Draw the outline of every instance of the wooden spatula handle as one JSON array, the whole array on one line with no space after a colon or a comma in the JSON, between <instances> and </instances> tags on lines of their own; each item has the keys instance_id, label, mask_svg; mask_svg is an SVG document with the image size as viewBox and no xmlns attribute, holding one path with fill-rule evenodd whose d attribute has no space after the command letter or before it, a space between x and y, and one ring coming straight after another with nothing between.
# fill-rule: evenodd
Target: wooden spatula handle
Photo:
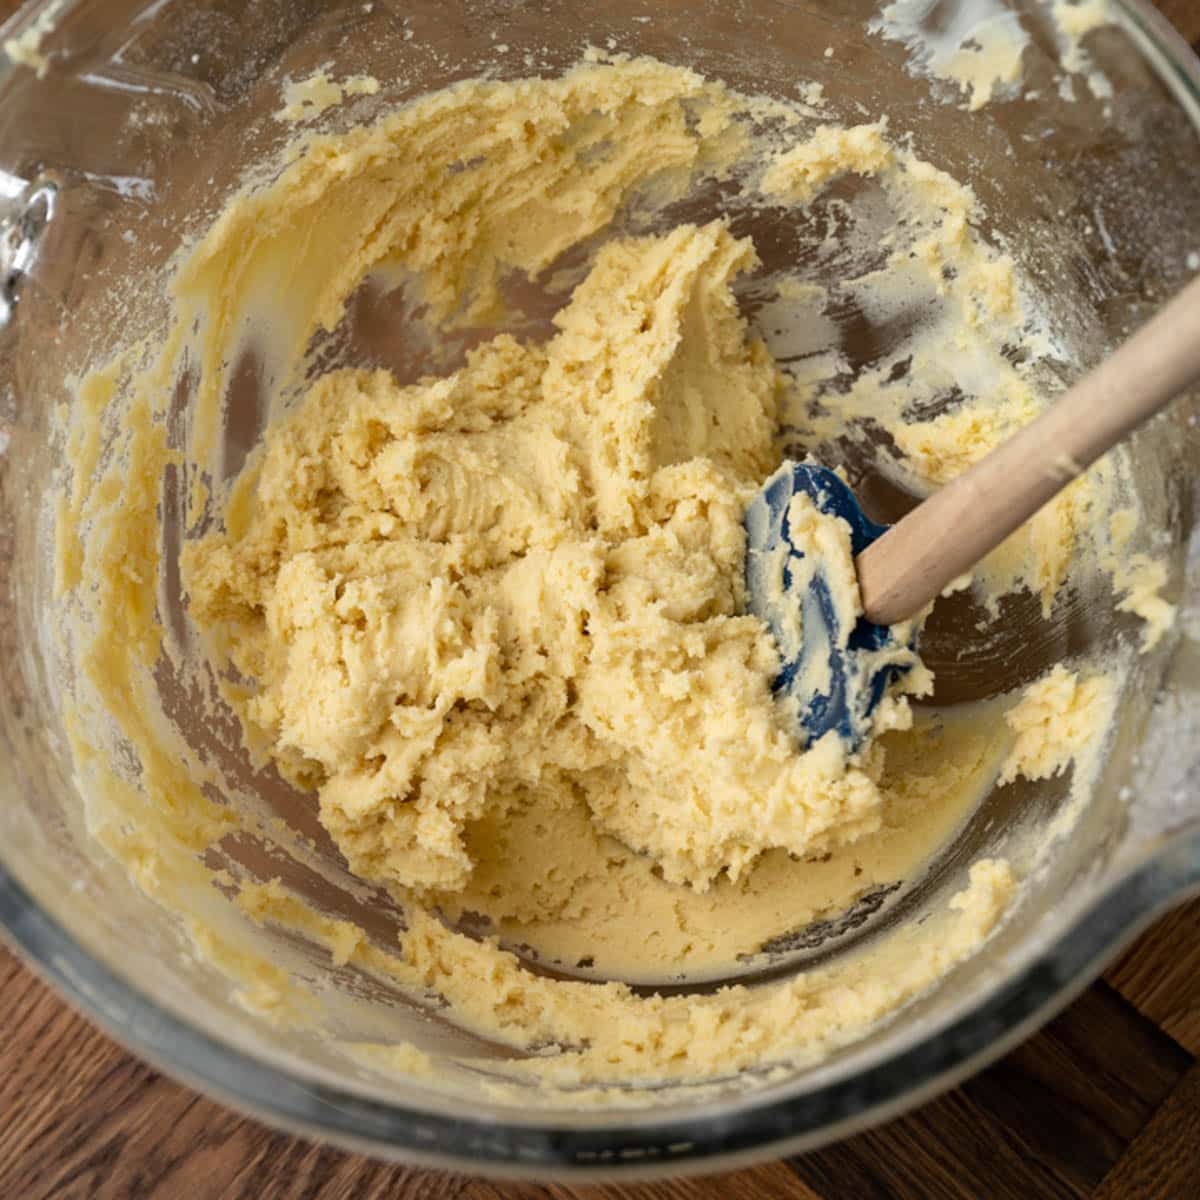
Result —
<instances>
[{"instance_id":1,"label":"wooden spatula handle","mask_svg":"<svg viewBox=\"0 0 1200 1200\"><path fill-rule=\"evenodd\" d=\"M872 622L885 625L912 617L1024 523L1080 473L1189 386L1200 382L1200 277L1182 291L1109 359L1079 382L1041 416L912 511L856 559L865 613Z\"/></svg>"}]
</instances>

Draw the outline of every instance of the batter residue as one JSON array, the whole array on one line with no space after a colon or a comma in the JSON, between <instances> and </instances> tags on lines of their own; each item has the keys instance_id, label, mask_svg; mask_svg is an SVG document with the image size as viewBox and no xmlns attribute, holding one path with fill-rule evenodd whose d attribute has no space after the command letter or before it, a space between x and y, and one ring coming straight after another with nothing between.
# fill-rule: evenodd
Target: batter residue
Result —
<instances>
[{"instance_id":1,"label":"batter residue","mask_svg":"<svg viewBox=\"0 0 1200 1200\"><path fill-rule=\"evenodd\" d=\"M1001 918L1017 887L1010 864L984 859L939 919L772 984L668 995L532 972L507 947L530 947L546 962L617 981L726 974L794 932L917 875L997 777L1041 779L1098 756L1121 686L1119 668L1079 676L1064 666L1020 695L953 713L914 708L899 688L880 709L872 741L854 754L833 733L809 748L797 743L795 715L772 692L780 655L766 628L745 612L743 510L785 455L879 427L914 491L944 483L1044 404L1033 356L1009 352L1038 333L1014 264L979 235L974 195L889 135L887 124L823 126L780 103L742 98L692 72L653 61L589 61L560 78L460 84L345 134L301 136L268 182L246 187L177 268L168 337L83 382L81 412L120 414L116 450L102 458L95 433L75 440L76 478L60 522L60 581L75 608L80 716L102 712L139 766L127 777L97 745L99 722L75 722L76 756L93 777L95 829L148 890L191 916L201 948L240 979L249 1001L281 1018L293 981L216 928L218 906L297 932L347 962L448 1006L454 1019L530 1056L509 1069L564 1085L705 1079L826 1049L855 1036L973 952ZM746 318L746 285L764 287L756 242L730 218L671 218L671 206L711 184L741 188L744 205L796 219L833 187L889 216L886 236L840 284L868 312L901 302L921 313L913 336L849 379L833 337L820 356L785 370ZM255 758L318 799L320 820L355 876L388 890L406 914L398 942L387 945L230 857L218 877L197 856L224 855L236 834L270 835L270 822L219 800L220 771L156 720L155 672L168 662L210 703L229 705ZM981 568L974 585L985 604L1030 591L1048 613L1067 586L1107 578L1119 601L1151 622L1148 644L1171 623L1161 566L1125 553L1135 522L1116 455L1079 481ZM423 376L324 358L359 288L382 280L404 289L429 340ZM179 562L191 632L164 631L159 491L166 476L180 480L188 536ZM272 402L260 448L231 467L222 432L228 395L249 362ZM550 328L513 321L524 287L560 279ZM853 577L844 527L812 513L811 540ZM775 278L767 304L828 300L823 288ZM185 439L168 435L163 405L187 386L192 424ZM339 99L321 92L290 97L306 117ZM965 393L955 406L929 406L950 380ZM377 1050L410 1073L425 1059ZM927 692L928 672L915 670L903 686Z\"/></svg>"}]
</instances>

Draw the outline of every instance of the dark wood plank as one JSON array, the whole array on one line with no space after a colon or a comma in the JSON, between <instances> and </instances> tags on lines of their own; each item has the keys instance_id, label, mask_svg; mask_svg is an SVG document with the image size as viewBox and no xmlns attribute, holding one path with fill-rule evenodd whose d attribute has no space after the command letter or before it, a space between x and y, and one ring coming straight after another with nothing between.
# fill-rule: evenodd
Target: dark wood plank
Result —
<instances>
[{"instance_id":1,"label":"dark wood plank","mask_svg":"<svg viewBox=\"0 0 1200 1200\"><path fill-rule=\"evenodd\" d=\"M669 1180L617 1187L500 1184L478 1179L469 1185L462 1200L822 1200L821 1196L810 1190L782 1161L738 1172L706 1177Z\"/></svg>"},{"instance_id":2,"label":"dark wood plank","mask_svg":"<svg viewBox=\"0 0 1200 1200\"><path fill-rule=\"evenodd\" d=\"M914 1113L854 1139L795 1160L792 1167L821 1196L853 1195L858 1200L972 1200L984 1191L990 1197L1085 1197L1104 1178L1189 1068L1192 1058L1109 987L1100 985L1088 992L1073 1008L994 1067Z\"/></svg>"},{"instance_id":3,"label":"dark wood plank","mask_svg":"<svg viewBox=\"0 0 1200 1200\"><path fill-rule=\"evenodd\" d=\"M0 1196L34 1200L230 1200L242 1197L270 1200L456 1200L467 1183L465 1179L390 1166L274 1132L168 1080L128 1054L66 1006L0 946L0 992L4 1008L0 1040Z\"/></svg>"},{"instance_id":4,"label":"dark wood plank","mask_svg":"<svg viewBox=\"0 0 1200 1200\"><path fill-rule=\"evenodd\" d=\"M1200 4L1195 0L1156 0L1157 8L1171 20L1187 40L1193 44L1200 42Z\"/></svg>"},{"instance_id":5,"label":"dark wood plank","mask_svg":"<svg viewBox=\"0 0 1200 1200\"><path fill-rule=\"evenodd\" d=\"M1200 900L1182 907L1164 917L1125 954L1106 974L1106 979L1148 1018L1163 1029L1195 1055L1200 1055Z\"/></svg>"},{"instance_id":6,"label":"dark wood plank","mask_svg":"<svg viewBox=\"0 0 1200 1200\"><path fill-rule=\"evenodd\" d=\"M465 1193L464 1200L554 1200L548 1186L531 1183L498 1183L482 1179L471 1180Z\"/></svg>"},{"instance_id":7,"label":"dark wood plank","mask_svg":"<svg viewBox=\"0 0 1200 1200\"><path fill-rule=\"evenodd\" d=\"M1200 1065L1192 1069L1094 1194L1093 1200L1131 1200L1144 1197L1159 1200L1189 1200L1200 1195Z\"/></svg>"}]
</instances>

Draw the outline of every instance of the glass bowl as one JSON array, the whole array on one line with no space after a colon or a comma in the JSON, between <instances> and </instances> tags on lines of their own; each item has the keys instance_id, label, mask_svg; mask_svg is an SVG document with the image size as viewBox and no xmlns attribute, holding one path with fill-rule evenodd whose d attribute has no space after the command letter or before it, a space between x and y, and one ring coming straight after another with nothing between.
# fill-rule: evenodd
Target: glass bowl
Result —
<instances>
[{"instance_id":1,"label":"glass bowl","mask_svg":"<svg viewBox=\"0 0 1200 1200\"><path fill-rule=\"evenodd\" d=\"M989 215L986 234L1013 252L1081 366L1097 360L1200 267L1200 66L1163 19L1140 0L1113 2L1113 22L1087 37L1090 77L1063 85L1065 44L1039 0L919 4L934 38L1010 11L1026 32L1025 95L1000 95L976 111L903 42L867 31L877 6L858 0L622 0L604 5L516 0L344 3L327 0L53 0L25 8L3 31L25 63L0 71L0 480L2 488L0 923L36 969L109 1033L165 1071L275 1124L387 1157L499 1175L615 1177L713 1169L804 1150L915 1105L1003 1053L1068 1002L1156 913L1200 887L1200 804L1193 793L1200 756L1200 658L1195 650L1197 434L1193 404L1183 401L1135 440L1136 485L1157 546L1170 556L1182 627L1158 652L1138 660L1094 795L1066 837L1051 836L1068 781L1005 788L991 793L953 844L879 916L779 967L835 954L944 905L976 858L1042 843L1015 911L983 949L889 1021L823 1060L702 1089L664 1088L619 1108L589 1109L562 1096L519 1103L484 1092L477 1074L427 1082L349 1059L312 1030L284 1030L238 1002L234 983L196 954L177 918L148 899L87 832L87 797L64 739L52 558L55 517L50 497L62 463L52 415L73 397L67 381L163 322L160 284L178 248L210 222L248 170L292 136L272 118L284 83L332 62L338 75L373 74L383 89L329 115L331 129L465 77L560 73L592 45L694 67L745 92L795 97L798 82L823 84L834 115L882 114L930 160L974 185ZM927 648L939 673L939 704L998 694L1032 679L1065 654L1119 652L1137 631L1108 605L1081 598L1043 621L1035 611L1006 610L998 637L971 644L953 604L934 622ZM280 960L327 987L342 1037L407 1040L448 1064L459 1054L492 1052L501 1074L506 1055L380 988L349 978L311 950L262 930ZM870 490L867 504L886 518L913 501L894 489ZM754 228L768 268L792 243ZM829 447L853 475L866 469L846 447ZM879 331L862 329L859 354Z\"/></svg>"}]
</instances>

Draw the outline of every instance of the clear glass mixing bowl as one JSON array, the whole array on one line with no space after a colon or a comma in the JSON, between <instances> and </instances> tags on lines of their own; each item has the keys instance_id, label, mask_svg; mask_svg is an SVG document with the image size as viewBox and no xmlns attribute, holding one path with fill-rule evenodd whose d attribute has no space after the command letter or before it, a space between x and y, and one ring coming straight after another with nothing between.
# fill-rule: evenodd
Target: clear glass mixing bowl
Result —
<instances>
[{"instance_id":1,"label":"clear glass mixing bowl","mask_svg":"<svg viewBox=\"0 0 1200 1200\"><path fill-rule=\"evenodd\" d=\"M1004 241L1042 293L1060 334L1083 364L1096 360L1200 265L1200 66L1148 3L1114 3L1115 24L1089 35L1087 50L1112 87L1060 95L1060 45L1042 2L1013 0L1030 40L1024 59L1027 95L966 112L954 85L924 76L903 44L866 32L876 7L861 0L535 0L259 0L54 0L28 7L5 28L6 38L43 31L44 78L27 66L0 70L0 493L3 497L0 688L0 919L13 942L60 991L120 1040L167 1071L278 1124L388 1156L492 1173L614 1176L705 1169L802 1150L912 1106L998 1056L1069 1001L1154 914L1200 885L1200 803L1193 794L1200 755L1200 661L1192 635L1200 559L1194 554L1199 439L1192 404L1183 401L1136 440L1137 486L1184 614L1178 637L1139 663L1094 797L1069 835L1047 846L1012 917L987 946L887 1024L826 1060L784 1074L726 1081L705 1094L666 1088L623 1110L582 1111L564 1099L490 1100L472 1074L450 1072L436 1086L351 1060L311 1032L280 1030L238 1004L230 980L194 955L176 919L150 902L86 833L79 785L62 737L47 496L59 466L49 416L71 397L67 377L162 323L161 274L183 241L210 221L248 168L290 136L273 118L283 82L331 62L339 74L372 73L384 89L330 114L332 128L463 77L558 73L591 44L693 66L744 91L795 97L797 81L823 83L835 115L884 114L929 160L974 184L989 214L988 236ZM946 605L927 640L944 704L1012 689L1068 653L1116 653L1138 630L1108 604L1079 597L1042 622L1035 605L1007 609L993 637L971 640L969 614ZM993 792L952 847L879 918L839 932L807 955L831 955L944 904L976 857L1038 842L1064 800L1066 780ZM297 972L325 983L344 1039L410 1041L447 1064L457 1055L491 1053L501 1074L506 1054L333 967L322 956L263 931ZM1003 12L1000 0L925 5L934 32ZM887 335L859 313L847 350L867 362ZM862 479L870 505L887 517L912 500ZM791 252L789 237L752 227L768 267Z\"/></svg>"}]
</instances>

